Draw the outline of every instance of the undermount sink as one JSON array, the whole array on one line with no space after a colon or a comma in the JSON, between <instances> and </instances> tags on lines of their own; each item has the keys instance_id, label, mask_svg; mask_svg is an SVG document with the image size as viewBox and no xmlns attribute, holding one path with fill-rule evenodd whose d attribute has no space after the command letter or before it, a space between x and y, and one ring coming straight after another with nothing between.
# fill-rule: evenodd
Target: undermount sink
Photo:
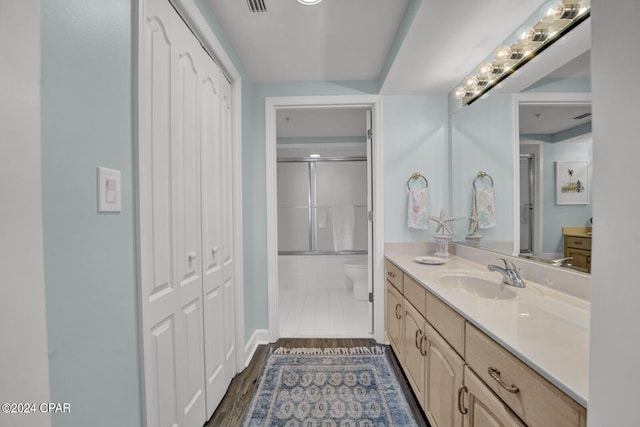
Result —
<instances>
[{"instance_id":1,"label":"undermount sink","mask_svg":"<svg viewBox=\"0 0 640 427\"><path fill-rule=\"evenodd\" d=\"M450 271L441 273L437 278L441 285L454 290L466 293L475 297L491 299L511 299L517 296L517 293L507 285L503 284L500 279L487 274L483 274L478 272L462 271Z\"/></svg>"}]
</instances>

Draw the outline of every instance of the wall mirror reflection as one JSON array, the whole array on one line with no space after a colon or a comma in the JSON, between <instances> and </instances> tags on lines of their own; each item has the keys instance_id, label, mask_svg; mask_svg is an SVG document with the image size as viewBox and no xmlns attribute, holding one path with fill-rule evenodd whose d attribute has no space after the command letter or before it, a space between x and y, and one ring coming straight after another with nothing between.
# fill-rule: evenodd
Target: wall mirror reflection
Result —
<instances>
[{"instance_id":1,"label":"wall mirror reflection","mask_svg":"<svg viewBox=\"0 0 640 427\"><path fill-rule=\"evenodd\" d=\"M592 155L590 83L590 20L587 20L560 41L513 75L509 84L491 91L481 99L451 114L453 211L457 219L455 241L504 254L526 257L537 261L585 272L590 272L591 253L592 199L586 196L587 203L557 203L556 187L566 181L572 185L560 186L566 191L591 192ZM481 171L487 173L493 180L493 205L495 220L484 228L480 223L474 223L486 207L484 203L476 204L477 196L473 184ZM556 168L578 162L588 164L588 187L582 181L576 186L567 172Z\"/></svg>"}]
</instances>

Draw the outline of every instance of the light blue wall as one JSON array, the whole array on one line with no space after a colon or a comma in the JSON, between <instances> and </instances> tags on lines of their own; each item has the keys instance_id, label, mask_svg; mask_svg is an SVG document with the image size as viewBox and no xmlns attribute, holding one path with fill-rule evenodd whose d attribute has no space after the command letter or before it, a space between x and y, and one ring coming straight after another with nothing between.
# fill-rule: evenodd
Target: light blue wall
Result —
<instances>
[{"instance_id":1,"label":"light blue wall","mask_svg":"<svg viewBox=\"0 0 640 427\"><path fill-rule=\"evenodd\" d=\"M440 209L445 208L449 214L449 166L448 117L447 95L438 96L384 96L383 101L383 138L384 178L385 232L384 239L388 242L432 241L435 228L431 222L429 230L416 230L407 228L407 208L408 198L407 181L413 172L419 172L429 180L428 199L429 215L439 215Z\"/></svg>"},{"instance_id":2,"label":"light blue wall","mask_svg":"<svg viewBox=\"0 0 640 427\"><path fill-rule=\"evenodd\" d=\"M462 240L468 231L473 181L478 171L486 171L494 180L496 216L497 227L477 231L484 236L484 241L513 241L513 97L509 94L492 94L488 98L477 101L456 112L452 118L452 192L454 215L459 218L456 225L456 240Z\"/></svg>"},{"instance_id":3,"label":"light blue wall","mask_svg":"<svg viewBox=\"0 0 640 427\"><path fill-rule=\"evenodd\" d=\"M556 161L576 161L585 160L589 161L589 187L592 181L593 159L592 153L593 147L592 141L589 137L585 142L567 142L543 143L543 184L544 188L543 193L543 252L563 253L563 249L562 226L591 226L590 219L592 215L592 208L591 203L587 205L557 205L555 201ZM586 189L591 194L591 188Z\"/></svg>"},{"instance_id":4,"label":"light blue wall","mask_svg":"<svg viewBox=\"0 0 640 427\"><path fill-rule=\"evenodd\" d=\"M133 188L132 3L128 0L50 0L42 2L41 32L42 54L42 151L45 277L52 402L70 402L71 414L54 414L54 425L62 427L111 426L139 426L142 422L139 353ZM96 169L98 165L122 170L122 212L115 214L97 214Z\"/></svg>"}]
</instances>

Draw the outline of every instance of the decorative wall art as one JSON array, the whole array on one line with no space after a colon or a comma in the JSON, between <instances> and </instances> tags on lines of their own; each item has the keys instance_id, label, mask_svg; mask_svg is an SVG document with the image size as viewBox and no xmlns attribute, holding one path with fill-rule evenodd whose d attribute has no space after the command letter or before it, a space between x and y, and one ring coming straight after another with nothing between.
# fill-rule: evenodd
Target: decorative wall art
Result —
<instances>
[{"instance_id":1,"label":"decorative wall art","mask_svg":"<svg viewBox=\"0 0 640 427\"><path fill-rule=\"evenodd\" d=\"M584 205L589 204L589 195L590 191L589 182L589 161L556 161L556 205Z\"/></svg>"}]
</instances>

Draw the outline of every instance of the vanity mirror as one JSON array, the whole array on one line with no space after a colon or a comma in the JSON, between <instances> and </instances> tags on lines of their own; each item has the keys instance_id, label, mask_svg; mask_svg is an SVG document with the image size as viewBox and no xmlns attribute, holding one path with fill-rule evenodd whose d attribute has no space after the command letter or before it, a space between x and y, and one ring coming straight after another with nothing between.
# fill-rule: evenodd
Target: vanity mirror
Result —
<instances>
[{"instance_id":1,"label":"vanity mirror","mask_svg":"<svg viewBox=\"0 0 640 427\"><path fill-rule=\"evenodd\" d=\"M454 238L457 243L473 245L503 254L522 256L547 263L566 258L567 248L573 260L557 261L557 265L569 266L585 272L589 271L590 252L573 250L564 246L571 238L563 235L563 230L571 236L581 233L590 240L591 199L587 204L561 204L556 199L556 187L568 191L563 183L577 174L576 161L586 165L587 178L576 187L578 191L591 192L592 151L590 109L590 20L587 19L561 40L549 48L479 100L451 113L452 209L457 219ZM476 205L477 210L495 209L495 225L490 228L479 227L476 232L481 238L469 238L470 216L476 217L484 213L474 214L474 180L481 170L492 178L494 203L492 207L482 203ZM577 191L573 180L569 191ZM585 240L583 250L591 242ZM568 166L566 171L558 167Z\"/></svg>"}]
</instances>

